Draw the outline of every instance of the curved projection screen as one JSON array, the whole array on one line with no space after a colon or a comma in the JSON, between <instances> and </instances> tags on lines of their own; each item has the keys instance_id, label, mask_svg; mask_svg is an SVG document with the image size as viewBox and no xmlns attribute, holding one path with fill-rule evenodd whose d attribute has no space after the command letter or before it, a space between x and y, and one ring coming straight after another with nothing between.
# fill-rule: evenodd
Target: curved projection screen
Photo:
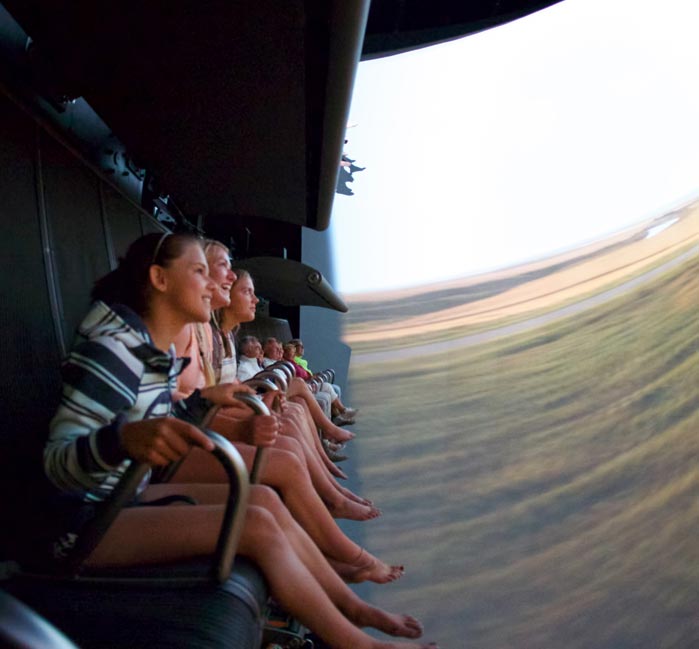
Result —
<instances>
[{"instance_id":1,"label":"curved projection screen","mask_svg":"<svg viewBox=\"0 0 699 649\"><path fill-rule=\"evenodd\" d=\"M337 196L333 226L337 283L351 309L344 318L344 339L352 348L350 400L360 411L351 450L354 487L384 510L380 519L348 526L350 534L383 560L406 565L406 575L394 584L356 587L376 605L417 616L425 623L425 638L452 648L618 649L699 646L696 605L699 572L699 88L693 79L699 67L699 41L692 35L699 11L691 2L566 1L520 21L449 44L360 65L347 136L347 155L356 165L347 194Z\"/></svg>"}]
</instances>

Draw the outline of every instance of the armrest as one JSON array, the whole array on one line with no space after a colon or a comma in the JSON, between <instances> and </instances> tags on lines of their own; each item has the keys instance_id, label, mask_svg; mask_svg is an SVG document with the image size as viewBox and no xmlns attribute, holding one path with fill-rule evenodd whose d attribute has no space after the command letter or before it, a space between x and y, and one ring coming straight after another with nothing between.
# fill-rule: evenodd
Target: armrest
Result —
<instances>
[{"instance_id":1,"label":"armrest","mask_svg":"<svg viewBox=\"0 0 699 649\"><path fill-rule=\"evenodd\" d=\"M288 388L288 383L282 374L282 373L267 369L268 370L263 370L254 376L253 379L266 380L270 381L279 388L282 392L286 392Z\"/></svg>"},{"instance_id":2,"label":"armrest","mask_svg":"<svg viewBox=\"0 0 699 649\"><path fill-rule=\"evenodd\" d=\"M315 376L328 383L334 383L335 371L329 368L315 374Z\"/></svg>"},{"instance_id":3,"label":"armrest","mask_svg":"<svg viewBox=\"0 0 699 649\"><path fill-rule=\"evenodd\" d=\"M288 380L290 380L295 377L295 369L293 365L288 361L280 360L271 365L266 369L271 370L281 370L285 372Z\"/></svg>"},{"instance_id":4,"label":"armrest","mask_svg":"<svg viewBox=\"0 0 699 649\"><path fill-rule=\"evenodd\" d=\"M259 378L256 376L243 382L244 384L254 389L259 393L266 393L272 391L276 391L280 388L268 378Z\"/></svg>"}]
</instances>

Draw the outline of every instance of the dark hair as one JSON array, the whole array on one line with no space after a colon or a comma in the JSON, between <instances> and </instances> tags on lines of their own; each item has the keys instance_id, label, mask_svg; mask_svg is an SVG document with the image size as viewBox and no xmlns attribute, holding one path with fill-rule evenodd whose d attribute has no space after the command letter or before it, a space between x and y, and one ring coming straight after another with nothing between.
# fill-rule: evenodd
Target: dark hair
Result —
<instances>
[{"instance_id":1,"label":"dark hair","mask_svg":"<svg viewBox=\"0 0 699 649\"><path fill-rule=\"evenodd\" d=\"M232 272L236 273L237 278L233 285L234 285L241 279L248 277L252 282L252 277L250 273L246 268L236 267L234 262L231 267Z\"/></svg>"},{"instance_id":2,"label":"dark hair","mask_svg":"<svg viewBox=\"0 0 699 649\"><path fill-rule=\"evenodd\" d=\"M124 257L120 259L117 268L95 282L91 294L92 300L100 300L108 304L125 304L141 316L145 315L148 309L149 293L151 288L149 276L150 266L155 264L165 267L182 255L187 247L193 243L201 244L196 236L189 234L152 233L143 236L133 242L129 247Z\"/></svg>"}]
</instances>

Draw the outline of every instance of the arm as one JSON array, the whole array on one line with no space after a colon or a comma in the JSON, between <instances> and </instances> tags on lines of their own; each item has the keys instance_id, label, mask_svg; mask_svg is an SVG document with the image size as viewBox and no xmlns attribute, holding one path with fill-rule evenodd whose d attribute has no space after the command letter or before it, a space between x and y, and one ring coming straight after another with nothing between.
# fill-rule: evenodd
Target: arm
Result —
<instances>
[{"instance_id":1,"label":"arm","mask_svg":"<svg viewBox=\"0 0 699 649\"><path fill-rule=\"evenodd\" d=\"M132 459L154 465L163 465L184 455L192 444L211 449L211 441L190 424L167 417L170 407L168 381L163 377L161 392L152 380L144 397L139 400L139 391L143 375L143 366L122 344L108 337L80 344L71 354L62 367L63 391L60 406L51 423L51 432L44 451L44 463L47 476L62 491L98 500L107 496Z\"/></svg>"},{"instance_id":2,"label":"arm","mask_svg":"<svg viewBox=\"0 0 699 649\"><path fill-rule=\"evenodd\" d=\"M120 431L126 420L126 413L136 402L142 372L140 364L125 358L120 344L110 339L84 342L75 348L62 366L63 389L60 405L50 425L50 435L44 451L44 464L47 475L55 485L64 491L81 495L89 493L100 499L109 491L108 481L127 457L120 443Z\"/></svg>"}]
</instances>

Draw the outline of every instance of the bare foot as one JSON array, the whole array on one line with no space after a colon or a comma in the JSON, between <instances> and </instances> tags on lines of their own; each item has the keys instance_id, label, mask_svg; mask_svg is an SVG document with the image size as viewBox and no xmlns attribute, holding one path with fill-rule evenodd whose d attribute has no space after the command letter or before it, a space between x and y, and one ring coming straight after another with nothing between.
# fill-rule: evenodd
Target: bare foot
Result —
<instances>
[{"instance_id":1,"label":"bare foot","mask_svg":"<svg viewBox=\"0 0 699 649\"><path fill-rule=\"evenodd\" d=\"M422 624L418 620L411 616L402 614L394 614L372 606L367 606L353 621L360 626L371 627L393 636L398 637L404 637L414 639L421 637L423 632Z\"/></svg>"},{"instance_id":2,"label":"bare foot","mask_svg":"<svg viewBox=\"0 0 699 649\"><path fill-rule=\"evenodd\" d=\"M360 583L366 581L370 581L381 584L393 582L400 578L404 573L404 566L390 566L381 561L366 551L362 549L360 555L354 564L342 564L334 563L336 569L342 578L351 583Z\"/></svg>"},{"instance_id":3,"label":"bare foot","mask_svg":"<svg viewBox=\"0 0 699 649\"><path fill-rule=\"evenodd\" d=\"M332 451L338 453L345 449L346 445L345 443L337 442L324 438L323 445L326 446L327 444L327 448Z\"/></svg>"},{"instance_id":4,"label":"bare foot","mask_svg":"<svg viewBox=\"0 0 699 649\"><path fill-rule=\"evenodd\" d=\"M340 468L336 464L332 464L327 468L333 476L344 480L348 479L347 474Z\"/></svg>"},{"instance_id":5,"label":"bare foot","mask_svg":"<svg viewBox=\"0 0 699 649\"><path fill-rule=\"evenodd\" d=\"M329 511L334 518L340 518L350 520L362 521L374 519L381 515L381 511L372 505L360 503L347 499L343 499L338 502L326 503Z\"/></svg>"},{"instance_id":6,"label":"bare foot","mask_svg":"<svg viewBox=\"0 0 699 649\"><path fill-rule=\"evenodd\" d=\"M350 490L338 484L336 484L338 491L347 498L352 501L361 504L371 506L374 504L372 500L364 498L354 493Z\"/></svg>"},{"instance_id":7,"label":"bare foot","mask_svg":"<svg viewBox=\"0 0 699 649\"><path fill-rule=\"evenodd\" d=\"M323 436L335 442L347 442L351 440L355 437L355 434L350 431L345 430L331 423L323 428Z\"/></svg>"}]
</instances>

